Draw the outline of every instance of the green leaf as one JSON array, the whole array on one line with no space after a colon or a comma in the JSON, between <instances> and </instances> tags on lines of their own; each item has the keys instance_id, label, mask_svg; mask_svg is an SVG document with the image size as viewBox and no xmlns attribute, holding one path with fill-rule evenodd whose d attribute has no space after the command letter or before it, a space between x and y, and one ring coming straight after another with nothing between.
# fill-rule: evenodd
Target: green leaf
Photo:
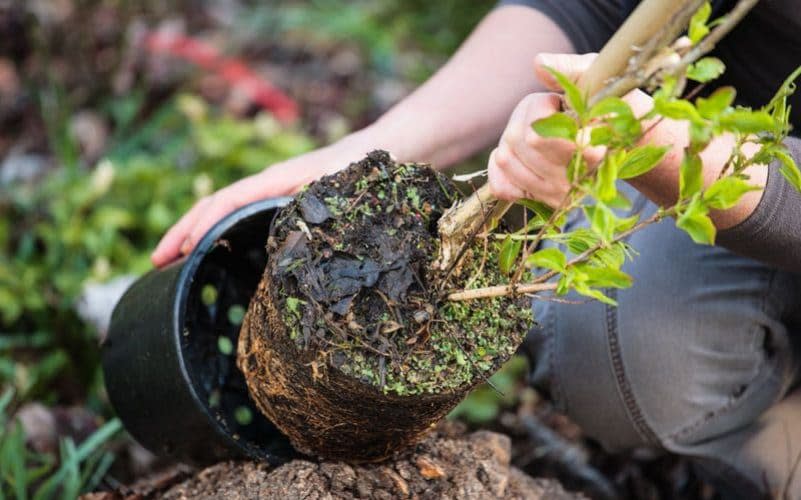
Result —
<instances>
[{"instance_id":1,"label":"green leaf","mask_svg":"<svg viewBox=\"0 0 801 500\"><path fill-rule=\"evenodd\" d=\"M616 306L617 302L613 300L604 294L599 290L593 289L589 287L585 282L577 281L573 283L574 290L581 295L589 297L598 300L598 301L609 305Z\"/></svg>"},{"instance_id":2,"label":"green leaf","mask_svg":"<svg viewBox=\"0 0 801 500\"><path fill-rule=\"evenodd\" d=\"M688 199L701 190L703 186L703 164L699 155L695 154L688 154L683 159L680 168L679 194L681 199Z\"/></svg>"},{"instance_id":3,"label":"green leaf","mask_svg":"<svg viewBox=\"0 0 801 500\"><path fill-rule=\"evenodd\" d=\"M633 282L632 277L619 269L603 267L582 266L581 270L587 275L586 283L590 286L609 288L627 288L631 286Z\"/></svg>"},{"instance_id":4,"label":"green leaf","mask_svg":"<svg viewBox=\"0 0 801 500\"><path fill-rule=\"evenodd\" d=\"M587 170L587 163L583 155L580 150L576 149L574 152L567 169L567 174L568 180L572 183L576 183L579 179L583 177Z\"/></svg>"},{"instance_id":5,"label":"green leaf","mask_svg":"<svg viewBox=\"0 0 801 500\"><path fill-rule=\"evenodd\" d=\"M534 200L528 199L519 199L516 203L523 206L528 209L535 213L538 217L544 220L548 220L552 216L553 212L553 208L542 202Z\"/></svg>"},{"instance_id":6,"label":"green leaf","mask_svg":"<svg viewBox=\"0 0 801 500\"><path fill-rule=\"evenodd\" d=\"M730 86L727 86L716 89L712 94L705 98L701 97L696 99L696 106L699 113L702 117L709 119L715 118L732 105L736 96L736 90Z\"/></svg>"},{"instance_id":7,"label":"green leaf","mask_svg":"<svg viewBox=\"0 0 801 500\"><path fill-rule=\"evenodd\" d=\"M687 78L702 83L706 83L719 77L725 70L725 66L722 61L714 57L705 57L692 64L687 68Z\"/></svg>"},{"instance_id":8,"label":"green leaf","mask_svg":"<svg viewBox=\"0 0 801 500\"><path fill-rule=\"evenodd\" d=\"M625 210L631 209L632 205L630 200L624 195L618 192L618 195L614 198L605 202L607 206L614 209Z\"/></svg>"},{"instance_id":9,"label":"green leaf","mask_svg":"<svg viewBox=\"0 0 801 500\"><path fill-rule=\"evenodd\" d=\"M696 198L677 219L676 223L677 227L687 232L694 242L701 244L706 244L710 245L714 244L716 233L716 228L708 215L708 211L704 205L700 202L700 198Z\"/></svg>"},{"instance_id":10,"label":"green leaf","mask_svg":"<svg viewBox=\"0 0 801 500\"><path fill-rule=\"evenodd\" d=\"M587 218L590 222L590 228L604 241L610 241L614 235L614 231L617 219L614 213L604 204L600 202L593 206L585 206L584 209Z\"/></svg>"},{"instance_id":11,"label":"green leaf","mask_svg":"<svg viewBox=\"0 0 801 500\"><path fill-rule=\"evenodd\" d=\"M533 123L532 127L535 132L542 137L551 138L563 138L574 142L578 131L578 127L574 119L564 113L560 112L538 120Z\"/></svg>"},{"instance_id":12,"label":"green leaf","mask_svg":"<svg viewBox=\"0 0 801 500\"><path fill-rule=\"evenodd\" d=\"M640 219L639 215L634 215L632 216L618 219L618 220L615 226L615 232L618 233L626 231L632 228Z\"/></svg>"},{"instance_id":13,"label":"green leaf","mask_svg":"<svg viewBox=\"0 0 801 500\"><path fill-rule=\"evenodd\" d=\"M713 136L713 129L711 125L707 124L700 124L691 122L689 127L690 143L690 150L694 153L701 153L711 141Z\"/></svg>"},{"instance_id":14,"label":"green leaf","mask_svg":"<svg viewBox=\"0 0 801 500\"><path fill-rule=\"evenodd\" d=\"M719 124L724 130L735 131L748 134L753 133L758 133L773 130L775 125L774 118L767 112L761 110L755 111L741 108L719 115Z\"/></svg>"},{"instance_id":15,"label":"green leaf","mask_svg":"<svg viewBox=\"0 0 801 500\"><path fill-rule=\"evenodd\" d=\"M762 109L770 111L776 122L777 128L776 133L779 135L786 135L789 130L790 108L787 104L787 99L796 91L796 84L795 80L801 75L801 66L799 66L788 76L767 105Z\"/></svg>"},{"instance_id":16,"label":"green leaf","mask_svg":"<svg viewBox=\"0 0 801 500\"><path fill-rule=\"evenodd\" d=\"M690 101L682 99L674 99L670 100L656 99L654 102L654 111L658 114L667 118L678 120L686 120L697 123L703 123L703 119Z\"/></svg>"},{"instance_id":17,"label":"green leaf","mask_svg":"<svg viewBox=\"0 0 801 500\"><path fill-rule=\"evenodd\" d=\"M707 206L712 208L724 210L732 207L737 204L744 194L750 191L761 189L760 188L749 184L742 178L731 176L716 180L704 193L703 198Z\"/></svg>"},{"instance_id":18,"label":"green leaf","mask_svg":"<svg viewBox=\"0 0 801 500\"><path fill-rule=\"evenodd\" d=\"M605 125L591 128L590 137L590 144L593 146L608 145L612 141L613 137L613 132L611 127Z\"/></svg>"},{"instance_id":19,"label":"green leaf","mask_svg":"<svg viewBox=\"0 0 801 500\"><path fill-rule=\"evenodd\" d=\"M596 180L596 196L603 201L608 201L613 199L617 196L616 182L618 175L618 168L620 157L624 154L621 150L616 152L608 153L598 168Z\"/></svg>"},{"instance_id":20,"label":"green leaf","mask_svg":"<svg viewBox=\"0 0 801 500\"><path fill-rule=\"evenodd\" d=\"M559 250L553 247L549 247L538 251L530 255L527 259L527 265L530 267L538 267L561 272L565 270L567 263L566 256Z\"/></svg>"},{"instance_id":21,"label":"green leaf","mask_svg":"<svg viewBox=\"0 0 801 500\"><path fill-rule=\"evenodd\" d=\"M670 148L668 146L662 147L648 145L637 147L629 151L619 169L618 176L621 179L628 179L637 177L646 173L652 169L661 162L667 152Z\"/></svg>"},{"instance_id":22,"label":"green leaf","mask_svg":"<svg viewBox=\"0 0 801 500\"><path fill-rule=\"evenodd\" d=\"M708 28L707 23L712 11L710 2L705 2L691 18L689 26L688 35L692 43L696 44L706 36L709 32L709 26Z\"/></svg>"},{"instance_id":23,"label":"green leaf","mask_svg":"<svg viewBox=\"0 0 801 500\"><path fill-rule=\"evenodd\" d=\"M783 164L780 171L785 178L797 191L801 192L801 173L796 163L792 157L783 151L777 151L775 154L776 158Z\"/></svg>"},{"instance_id":24,"label":"green leaf","mask_svg":"<svg viewBox=\"0 0 801 500\"><path fill-rule=\"evenodd\" d=\"M513 240L508 234L502 245L499 254L499 268L503 274L509 274L511 271L520 253L522 245L522 240Z\"/></svg>"},{"instance_id":25,"label":"green leaf","mask_svg":"<svg viewBox=\"0 0 801 500\"><path fill-rule=\"evenodd\" d=\"M586 101L582 93L576 85L563 74L552 68L546 67L546 69L557 81L564 92L566 100L571 109L580 117L584 117L586 113Z\"/></svg>"},{"instance_id":26,"label":"green leaf","mask_svg":"<svg viewBox=\"0 0 801 500\"><path fill-rule=\"evenodd\" d=\"M566 246L569 251L577 255L582 253L594 246L599 242L599 237L586 228L579 228L569 233L563 234L562 236Z\"/></svg>"},{"instance_id":27,"label":"green leaf","mask_svg":"<svg viewBox=\"0 0 801 500\"><path fill-rule=\"evenodd\" d=\"M604 117L609 115L616 116L634 116L630 106L622 99L618 97L606 97L594 105L590 110L588 116L590 118Z\"/></svg>"},{"instance_id":28,"label":"green leaf","mask_svg":"<svg viewBox=\"0 0 801 500\"><path fill-rule=\"evenodd\" d=\"M654 100L668 100L673 98L677 92L677 87L678 81L676 77L668 74L669 75L665 75L660 86L653 95Z\"/></svg>"}]
</instances>

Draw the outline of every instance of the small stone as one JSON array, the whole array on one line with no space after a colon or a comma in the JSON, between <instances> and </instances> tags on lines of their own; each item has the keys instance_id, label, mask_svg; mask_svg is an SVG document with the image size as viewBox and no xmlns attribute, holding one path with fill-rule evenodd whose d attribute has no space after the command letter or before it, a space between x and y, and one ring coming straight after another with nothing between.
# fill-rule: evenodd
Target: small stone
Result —
<instances>
[{"instance_id":1,"label":"small stone","mask_svg":"<svg viewBox=\"0 0 801 500\"><path fill-rule=\"evenodd\" d=\"M27 441L28 445L34 450L41 453L52 452L58 449L58 437L56 427L56 421L55 417L51 411L43 405L38 403L28 403L21 407L17 414L17 418L21 425Z\"/></svg>"},{"instance_id":2,"label":"small stone","mask_svg":"<svg viewBox=\"0 0 801 500\"><path fill-rule=\"evenodd\" d=\"M403 496L409 496L409 488L406 482L399 474L389 467L382 468L386 475L392 480L396 487Z\"/></svg>"},{"instance_id":3,"label":"small stone","mask_svg":"<svg viewBox=\"0 0 801 500\"><path fill-rule=\"evenodd\" d=\"M430 315L427 311L423 310L419 310L414 313L413 318L416 323L421 324L425 323L426 322L430 319Z\"/></svg>"},{"instance_id":4,"label":"small stone","mask_svg":"<svg viewBox=\"0 0 801 500\"><path fill-rule=\"evenodd\" d=\"M321 224L331 217L331 214L325 204L316 197L310 194L304 194L299 201L299 207L304 221L311 224Z\"/></svg>"},{"instance_id":5,"label":"small stone","mask_svg":"<svg viewBox=\"0 0 801 500\"><path fill-rule=\"evenodd\" d=\"M415 462L422 476L426 479L432 480L435 479L440 479L446 477L446 474L442 467L426 456L419 456Z\"/></svg>"}]
</instances>

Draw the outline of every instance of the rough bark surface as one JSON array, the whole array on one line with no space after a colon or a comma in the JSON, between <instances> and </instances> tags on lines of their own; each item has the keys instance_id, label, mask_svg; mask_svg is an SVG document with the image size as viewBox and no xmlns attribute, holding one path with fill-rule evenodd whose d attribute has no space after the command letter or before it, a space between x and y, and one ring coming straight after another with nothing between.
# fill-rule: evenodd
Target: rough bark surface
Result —
<instances>
[{"instance_id":1,"label":"rough bark surface","mask_svg":"<svg viewBox=\"0 0 801 500\"><path fill-rule=\"evenodd\" d=\"M342 462L328 462L316 463L304 460L295 460L275 469L263 464L249 462L217 464L202 471L193 477L169 489L161 498L170 499L222 499L280 498L329 499L391 499L402 498L425 499L544 499L553 500L586 498L580 495L566 492L556 481L532 478L510 465L510 441L507 436L482 430L466 436L459 436L446 430L430 436L412 449L387 462L365 465L352 465Z\"/></svg>"}]
</instances>

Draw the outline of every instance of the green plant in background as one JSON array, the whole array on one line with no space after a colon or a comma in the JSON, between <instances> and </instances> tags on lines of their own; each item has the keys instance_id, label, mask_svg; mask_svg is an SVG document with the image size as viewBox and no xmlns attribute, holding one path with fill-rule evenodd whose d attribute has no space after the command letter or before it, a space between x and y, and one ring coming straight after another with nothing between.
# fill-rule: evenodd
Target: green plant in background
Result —
<instances>
[{"instance_id":1,"label":"green plant in background","mask_svg":"<svg viewBox=\"0 0 801 500\"><path fill-rule=\"evenodd\" d=\"M460 403L449 415L449 419L459 419L477 425L484 424L494 421L502 409L514 406L520 395L520 387L525 385L526 375L528 368L528 362L526 356L516 355L508 361L494 374L489 379L489 383L482 384L472 391L465 400Z\"/></svg>"},{"instance_id":2,"label":"green plant in background","mask_svg":"<svg viewBox=\"0 0 801 500\"><path fill-rule=\"evenodd\" d=\"M272 118L262 114L252 120L237 120L212 111L202 100L189 95L181 95L166 104L138 130L133 130L92 170L83 168L67 156L64 167L52 171L39 183L15 185L0 195L0 324L6 333L0 343L0 382L16 386L20 399L47 398L49 383L54 376L72 372L85 388L97 382L97 351L93 331L76 318L72 308L84 285L90 281L103 281L117 274L141 274L150 268L148 254L165 230L200 197L273 163L309 150L315 145L302 133L279 126ZM61 136L58 141L66 145L69 139ZM17 351L12 362L9 352ZM127 124L118 123L117 128L126 128Z\"/></svg>"},{"instance_id":3,"label":"green plant in background","mask_svg":"<svg viewBox=\"0 0 801 500\"><path fill-rule=\"evenodd\" d=\"M480 0L469 2L450 0L431 2L412 0L401 2L386 0L317 0L313 2L288 2L280 8L266 5L249 10L236 21L239 39L257 39L265 33L282 33L301 38L304 44L349 40L363 49L370 61L370 67L384 74L400 71L403 76L422 82L453 52L480 20L497 2L493 0ZM414 58L404 57L410 50L416 53Z\"/></svg>"},{"instance_id":4,"label":"green plant in background","mask_svg":"<svg viewBox=\"0 0 801 500\"><path fill-rule=\"evenodd\" d=\"M113 419L95 431L92 435L77 446L70 437L61 439L58 459L49 454L31 451L26 445L26 438L19 422L9 419L8 410L14 396L13 390L6 390L0 397L0 498L47 500L53 498L76 498L80 493L91 491L97 487L114 460L114 455L100 448L121 430L120 420Z\"/></svg>"}]
</instances>

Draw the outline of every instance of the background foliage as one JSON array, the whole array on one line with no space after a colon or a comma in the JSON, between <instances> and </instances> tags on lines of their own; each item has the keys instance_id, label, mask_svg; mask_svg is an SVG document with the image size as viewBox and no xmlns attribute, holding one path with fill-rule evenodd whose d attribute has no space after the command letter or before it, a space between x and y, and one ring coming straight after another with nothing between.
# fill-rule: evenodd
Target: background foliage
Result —
<instances>
[{"instance_id":1,"label":"background foliage","mask_svg":"<svg viewBox=\"0 0 801 500\"><path fill-rule=\"evenodd\" d=\"M99 428L111 414L102 386L95 329L76 314L75 305L87 283L102 283L118 275L141 274L150 268L148 256L160 236L198 198L270 164L308 150L368 122L430 72L448 55L493 2L485 0L465 4L452 0L437 2L344 1L340 0L259 2L123 2L100 0L23 2L0 6L0 67L13 71L11 81L0 72L0 94L10 81L14 92L0 101L0 172L13 170L23 158L38 161L31 173L0 183L0 381L3 396L0 416L0 496L52 496L55 483L66 497L96 486L114 458L100 446L120 428L116 419ZM186 63L145 54L137 39L146 30L176 30L205 39L228 56L237 56L258 73L272 75L302 107L302 119L295 125L279 124L269 113L221 95L218 79ZM95 435L79 444L66 435L54 449L31 451L21 427L9 417L36 401L50 407L85 406L95 417ZM88 114L105 126L88 134L107 136L99 153L87 151L86 134L76 132L77 116ZM329 63L337 55L351 66Z\"/></svg>"}]
</instances>

